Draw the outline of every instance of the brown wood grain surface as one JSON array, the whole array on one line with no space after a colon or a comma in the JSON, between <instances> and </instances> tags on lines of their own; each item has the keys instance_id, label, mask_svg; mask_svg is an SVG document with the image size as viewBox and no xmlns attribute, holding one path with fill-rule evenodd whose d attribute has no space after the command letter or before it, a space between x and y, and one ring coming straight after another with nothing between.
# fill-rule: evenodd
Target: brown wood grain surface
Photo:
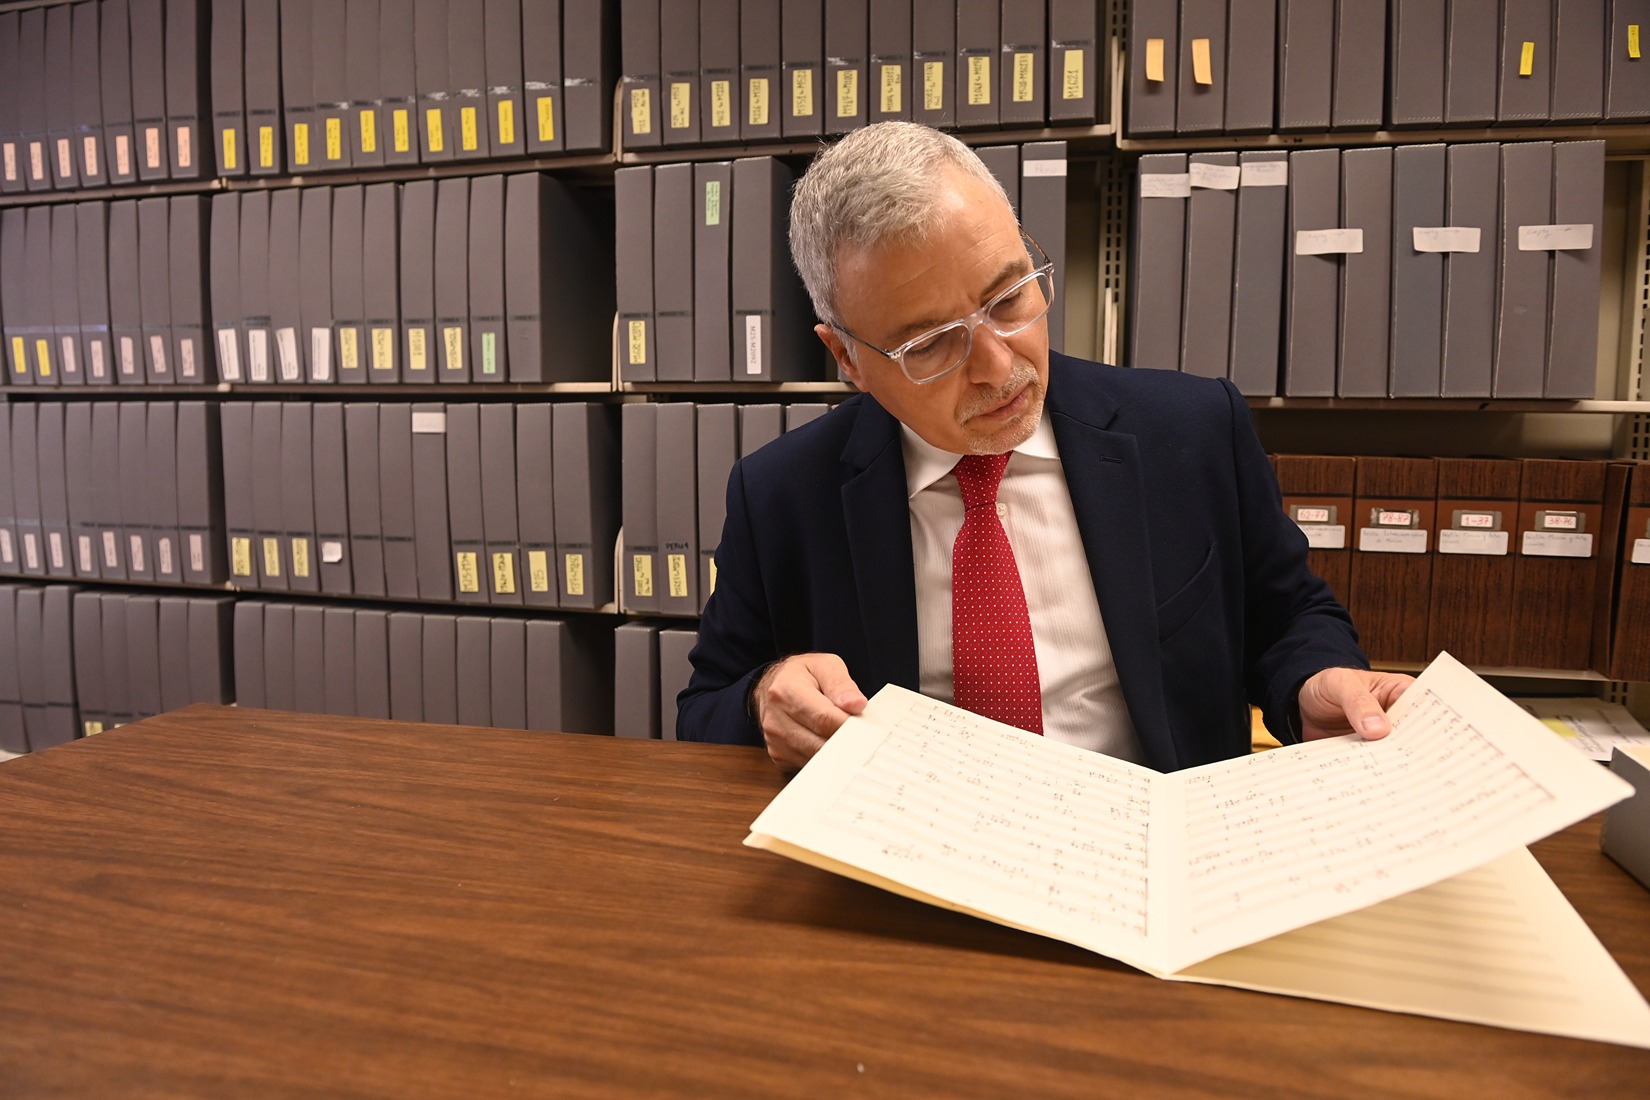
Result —
<instances>
[{"instance_id":1,"label":"brown wood grain surface","mask_svg":"<svg viewBox=\"0 0 1650 1100\"><path fill-rule=\"evenodd\" d=\"M1152 978L1068 945L909 901L739 844L782 780L760 750L195 707L0 765L0 1097L492 1097L586 1095L937 1096L1636 1096L1650 1079L1650 1052ZM1599 853L1595 821L1540 844L1536 853L1641 989L1650 988L1650 895Z\"/></svg>"}]
</instances>

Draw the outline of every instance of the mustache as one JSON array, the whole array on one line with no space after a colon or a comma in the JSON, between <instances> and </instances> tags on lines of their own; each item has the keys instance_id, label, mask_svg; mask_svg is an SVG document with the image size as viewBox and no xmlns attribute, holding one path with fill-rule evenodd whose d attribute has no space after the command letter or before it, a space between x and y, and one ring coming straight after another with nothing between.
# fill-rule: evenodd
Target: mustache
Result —
<instances>
[{"instance_id":1,"label":"mustache","mask_svg":"<svg viewBox=\"0 0 1650 1100\"><path fill-rule=\"evenodd\" d=\"M1035 383L1037 376L1035 366L1022 360L1015 362L1009 379L1001 386L976 392L967 403L960 407L957 414L957 422L964 423L976 416L1002 405L1029 384Z\"/></svg>"}]
</instances>

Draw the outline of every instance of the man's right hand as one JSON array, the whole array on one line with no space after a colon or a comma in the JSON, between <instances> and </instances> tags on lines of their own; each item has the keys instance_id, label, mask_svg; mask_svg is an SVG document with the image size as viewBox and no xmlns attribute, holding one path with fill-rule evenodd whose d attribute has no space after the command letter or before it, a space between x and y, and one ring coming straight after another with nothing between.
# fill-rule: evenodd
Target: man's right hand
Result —
<instances>
[{"instance_id":1,"label":"man's right hand","mask_svg":"<svg viewBox=\"0 0 1650 1100\"><path fill-rule=\"evenodd\" d=\"M752 705L771 758L780 767L792 770L801 768L848 718L863 711L867 701L838 655L825 653L808 653L789 657L769 667L752 690Z\"/></svg>"}]
</instances>

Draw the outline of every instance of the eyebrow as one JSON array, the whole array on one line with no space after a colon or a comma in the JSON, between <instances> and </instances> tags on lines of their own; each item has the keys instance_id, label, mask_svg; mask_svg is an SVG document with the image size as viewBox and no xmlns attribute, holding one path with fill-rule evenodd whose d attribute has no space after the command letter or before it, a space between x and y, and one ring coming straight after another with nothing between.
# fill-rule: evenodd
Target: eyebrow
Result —
<instances>
[{"instance_id":1,"label":"eyebrow","mask_svg":"<svg viewBox=\"0 0 1650 1100\"><path fill-rule=\"evenodd\" d=\"M1031 258L1023 253L1016 258L1004 264L993 279L987 284L990 288L982 298L982 302L988 300L1013 278L1029 273L1032 269ZM918 320L897 330L889 346L897 347L917 336L960 319L955 317Z\"/></svg>"}]
</instances>

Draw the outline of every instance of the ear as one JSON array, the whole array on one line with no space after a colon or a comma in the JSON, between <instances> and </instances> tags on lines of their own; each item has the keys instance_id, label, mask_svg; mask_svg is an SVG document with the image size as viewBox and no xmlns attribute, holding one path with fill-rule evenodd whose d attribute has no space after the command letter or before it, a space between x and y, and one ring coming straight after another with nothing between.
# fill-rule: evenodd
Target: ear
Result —
<instances>
[{"instance_id":1,"label":"ear","mask_svg":"<svg viewBox=\"0 0 1650 1100\"><path fill-rule=\"evenodd\" d=\"M861 380L860 373L850 357L848 345L837 330L826 324L821 323L814 326L814 331L831 353L837 364L842 377L861 390L865 388Z\"/></svg>"}]
</instances>

